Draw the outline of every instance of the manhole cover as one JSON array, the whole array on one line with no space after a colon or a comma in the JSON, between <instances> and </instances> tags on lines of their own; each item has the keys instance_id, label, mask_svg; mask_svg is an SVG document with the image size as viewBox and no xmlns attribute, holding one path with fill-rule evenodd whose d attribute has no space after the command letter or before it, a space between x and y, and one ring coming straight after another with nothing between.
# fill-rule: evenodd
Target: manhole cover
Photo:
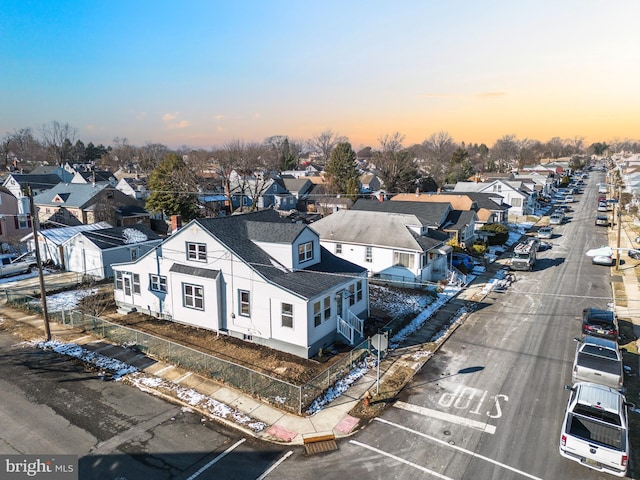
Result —
<instances>
[{"instance_id":1,"label":"manhole cover","mask_svg":"<svg viewBox=\"0 0 640 480\"><path fill-rule=\"evenodd\" d=\"M305 445L305 450L308 455L316 454L325 452L337 450L338 449L337 444L335 440L326 440L328 441L323 441L307 443Z\"/></svg>"}]
</instances>

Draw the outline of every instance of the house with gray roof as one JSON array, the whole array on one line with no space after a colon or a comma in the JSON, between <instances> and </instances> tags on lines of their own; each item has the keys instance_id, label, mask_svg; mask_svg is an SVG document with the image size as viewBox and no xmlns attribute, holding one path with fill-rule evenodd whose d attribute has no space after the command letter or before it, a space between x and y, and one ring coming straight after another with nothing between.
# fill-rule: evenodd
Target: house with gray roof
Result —
<instances>
[{"instance_id":1,"label":"house with gray roof","mask_svg":"<svg viewBox=\"0 0 640 480\"><path fill-rule=\"evenodd\" d=\"M510 205L509 214L515 217L532 214L534 213L537 205L538 194L533 188L533 186L521 181L517 180L496 179L496 180L485 182L458 182L451 192L458 193L476 192L481 193L492 193L497 194L503 197L505 202Z\"/></svg>"},{"instance_id":2,"label":"house with gray roof","mask_svg":"<svg viewBox=\"0 0 640 480\"><path fill-rule=\"evenodd\" d=\"M38 210L39 223L49 222L56 226L63 225L76 225L94 223L98 221L108 221L117 225L123 221L117 210L125 206L137 206L138 202L106 183L94 184L72 183L59 183L52 188L34 197L34 203Z\"/></svg>"},{"instance_id":3,"label":"house with gray roof","mask_svg":"<svg viewBox=\"0 0 640 480\"><path fill-rule=\"evenodd\" d=\"M143 255L161 243L162 239L147 226L140 224L135 224L129 226L80 231L63 243L62 248L64 252L64 263L66 270L88 276L96 280L102 280L108 278L113 278L112 264L134 260Z\"/></svg>"},{"instance_id":4,"label":"house with gray roof","mask_svg":"<svg viewBox=\"0 0 640 480\"><path fill-rule=\"evenodd\" d=\"M59 266L63 269L65 269L64 259L68 256L63 247L64 243L80 232L104 229L113 227L108 222L99 222L91 224L83 224L75 226L68 226L55 228L41 229L37 229L38 239L38 247L40 251L40 258L43 263ZM32 232L22 237L21 242L26 242L28 251L35 251L34 234Z\"/></svg>"},{"instance_id":5,"label":"house with gray roof","mask_svg":"<svg viewBox=\"0 0 640 480\"><path fill-rule=\"evenodd\" d=\"M309 225L318 233L322 245L337 256L366 268L371 276L407 287L413 287L450 278L449 261L453 248L446 244L450 235L438 229L446 224L452 209L450 204L415 204L415 202L380 202L360 199L351 210L340 210Z\"/></svg>"},{"instance_id":6,"label":"house with gray roof","mask_svg":"<svg viewBox=\"0 0 640 480\"><path fill-rule=\"evenodd\" d=\"M114 292L115 301L122 311L137 311L169 320L215 331L306 358L310 358L337 341L354 344L363 338L364 321L369 315L367 270L333 254L321 246L318 234L305 224L289 222L272 209L252 213L193 220L174 233L155 248L134 261L113 265L115 285Z\"/></svg>"},{"instance_id":7,"label":"house with gray roof","mask_svg":"<svg viewBox=\"0 0 640 480\"><path fill-rule=\"evenodd\" d=\"M26 197L26 191L27 187L30 187L34 195L37 195L52 188L63 181L56 173L36 174L30 174L10 173L5 179L2 186L8 189L14 197L20 200L21 199Z\"/></svg>"}]
</instances>

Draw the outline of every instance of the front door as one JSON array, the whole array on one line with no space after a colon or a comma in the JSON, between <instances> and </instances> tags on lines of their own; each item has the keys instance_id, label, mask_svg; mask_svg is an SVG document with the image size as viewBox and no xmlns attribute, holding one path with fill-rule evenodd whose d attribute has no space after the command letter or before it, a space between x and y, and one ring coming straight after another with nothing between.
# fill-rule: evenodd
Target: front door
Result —
<instances>
[{"instance_id":1,"label":"front door","mask_svg":"<svg viewBox=\"0 0 640 480\"><path fill-rule=\"evenodd\" d=\"M124 301L128 304L133 304L133 294L132 290L133 286L132 277L130 273L123 273L123 285Z\"/></svg>"}]
</instances>

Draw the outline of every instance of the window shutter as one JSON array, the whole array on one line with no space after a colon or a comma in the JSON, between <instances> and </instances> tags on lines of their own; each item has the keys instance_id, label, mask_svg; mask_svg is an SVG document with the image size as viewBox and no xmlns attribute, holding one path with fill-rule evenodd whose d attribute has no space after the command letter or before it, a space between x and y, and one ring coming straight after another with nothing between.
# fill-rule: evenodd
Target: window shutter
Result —
<instances>
[{"instance_id":1,"label":"window shutter","mask_svg":"<svg viewBox=\"0 0 640 480\"><path fill-rule=\"evenodd\" d=\"M18 216L16 215L14 215L15 229L17 230L19 227Z\"/></svg>"},{"instance_id":2,"label":"window shutter","mask_svg":"<svg viewBox=\"0 0 640 480\"><path fill-rule=\"evenodd\" d=\"M27 223L29 228L32 228L32 220L30 215L28 215L27 218Z\"/></svg>"}]
</instances>

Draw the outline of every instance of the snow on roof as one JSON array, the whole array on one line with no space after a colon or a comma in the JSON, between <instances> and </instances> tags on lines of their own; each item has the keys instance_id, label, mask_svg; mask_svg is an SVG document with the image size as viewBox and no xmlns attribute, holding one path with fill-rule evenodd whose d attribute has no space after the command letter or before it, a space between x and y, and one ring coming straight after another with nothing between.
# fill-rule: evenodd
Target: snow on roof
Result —
<instances>
[{"instance_id":1,"label":"snow on roof","mask_svg":"<svg viewBox=\"0 0 640 480\"><path fill-rule=\"evenodd\" d=\"M131 228L125 228L122 233L124 240L124 244L134 244L144 242L148 240L148 238L146 234L138 230Z\"/></svg>"}]
</instances>

